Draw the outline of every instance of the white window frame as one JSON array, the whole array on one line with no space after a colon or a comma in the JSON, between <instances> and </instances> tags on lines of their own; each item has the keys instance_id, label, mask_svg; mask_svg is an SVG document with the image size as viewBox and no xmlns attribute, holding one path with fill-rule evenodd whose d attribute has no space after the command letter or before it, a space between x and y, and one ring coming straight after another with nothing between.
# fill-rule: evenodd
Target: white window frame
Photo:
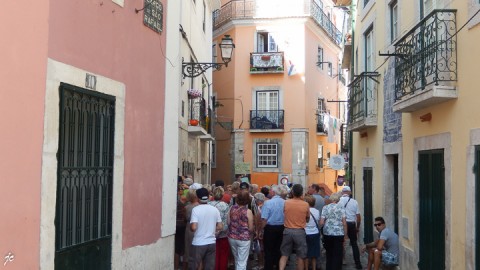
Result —
<instances>
[{"instance_id":1,"label":"white window frame","mask_svg":"<svg viewBox=\"0 0 480 270\"><path fill-rule=\"evenodd\" d=\"M319 45L317 48L317 63L320 62L324 62L324 52L323 48ZM320 64L318 67L323 70L324 68L323 69L323 64Z\"/></svg>"},{"instance_id":2,"label":"white window frame","mask_svg":"<svg viewBox=\"0 0 480 270\"><path fill-rule=\"evenodd\" d=\"M256 103L255 101L256 106L256 110L276 110L276 111L280 110L280 91L278 90L263 90L261 91L256 91L256 97L255 95ZM260 107L259 100L259 95L263 95L264 93L266 98L265 107ZM273 104L276 104L276 109L275 106L271 106L273 101Z\"/></svg>"},{"instance_id":3,"label":"white window frame","mask_svg":"<svg viewBox=\"0 0 480 270\"><path fill-rule=\"evenodd\" d=\"M390 31L391 41L393 44L393 41L397 39L399 34L398 15L398 0L393 0L389 6L390 12Z\"/></svg>"},{"instance_id":4,"label":"white window frame","mask_svg":"<svg viewBox=\"0 0 480 270\"><path fill-rule=\"evenodd\" d=\"M273 52L278 52L278 45L275 40L274 37L273 33L267 31L261 30L263 31L257 31L256 36L256 45L255 43L256 52L260 53ZM267 43L267 47L265 51L265 43Z\"/></svg>"},{"instance_id":5,"label":"white window frame","mask_svg":"<svg viewBox=\"0 0 480 270\"><path fill-rule=\"evenodd\" d=\"M374 29L372 25L372 27L368 28L364 35L365 39L365 71L372 71L374 70L375 60L375 53L374 55L375 47Z\"/></svg>"},{"instance_id":6,"label":"white window frame","mask_svg":"<svg viewBox=\"0 0 480 270\"><path fill-rule=\"evenodd\" d=\"M323 146L322 144L318 144L317 149L317 166L319 169L323 169L324 165L323 158Z\"/></svg>"},{"instance_id":7,"label":"white window frame","mask_svg":"<svg viewBox=\"0 0 480 270\"><path fill-rule=\"evenodd\" d=\"M278 144L276 143L257 143L257 151L256 156L257 164L257 168L277 168L278 166L278 155L279 153L278 148ZM262 151L266 151L268 153L259 153ZM261 164L264 160L267 164ZM273 148L267 149L269 148L267 147L275 147ZM271 159L270 158L274 157L274 159L269 160Z\"/></svg>"},{"instance_id":8,"label":"white window frame","mask_svg":"<svg viewBox=\"0 0 480 270\"><path fill-rule=\"evenodd\" d=\"M321 98L318 98L317 103L317 111L319 114L322 113L326 113L327 111L326 105L325 103L325 99L323 97L319 97Z\"/></svg>"},{"instance_id":9,"label":"white window frame","mask_svg":"<svg viewBox=\"0 0 480 270\"><path fill-rule=\"evenodd\" d=\"M374 31L375 31L373 24L364 34L365 43L365 49L364 47L365 55L365 71L370 72L374 71L375 67L375 35ZM376 102L375 83L372 79L368 78L366 79L365 98L366 98L364 106L365 106L364 110L367 115L374 115L376 112Z\"/></svg>"}]
</instances>

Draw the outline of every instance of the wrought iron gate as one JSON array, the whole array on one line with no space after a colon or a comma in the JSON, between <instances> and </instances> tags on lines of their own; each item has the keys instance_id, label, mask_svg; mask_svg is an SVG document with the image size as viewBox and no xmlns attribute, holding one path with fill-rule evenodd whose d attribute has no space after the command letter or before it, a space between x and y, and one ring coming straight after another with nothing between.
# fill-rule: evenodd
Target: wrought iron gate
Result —
<instances>
[{"instance_id":1,"label":"wrought iron gate","mask_svg":"<svg viewBox=\"0 0 480 270\"><path fill-rule=\"evenodd\" d=\"M112 201L114 138L115 97L83 89L63 83L60 86L60 119L58 161L56 214L55 220L56 230L56 241L55 269L82 270L98 270L111 269Z\"/></svg>"}]
</instances>

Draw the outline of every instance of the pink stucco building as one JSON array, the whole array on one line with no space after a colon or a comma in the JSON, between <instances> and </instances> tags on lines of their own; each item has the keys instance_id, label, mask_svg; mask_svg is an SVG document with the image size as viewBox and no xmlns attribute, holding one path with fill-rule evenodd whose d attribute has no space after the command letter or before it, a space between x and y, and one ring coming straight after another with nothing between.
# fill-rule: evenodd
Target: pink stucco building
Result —
<instances>
[{"instance_id":1,"label":"pink stucco building","mask_svg":"<svg viewBox=\"0 0 480 270\"><path fill-rule=\"evenodd\" d=\"M28 1L21 0L4 3L0 12L0 33L3 38L0 48L1 63L0 68L0 122L2 129L0 136L0 211L2 215L0 223L0 254L6 269L167 269L173 265L174 210L166 211L161 209L175 209L176 157L168 160L164 156L175 157L178 138L175 130L166 134L166 125L176 125L177 102L166 103L165 99L177 97L175 86L180 79L180 71L174 67L166 67L166 61L178 54L179 3L165 0L148 0ZM148 28L144 20L153 25Z\"/></svg>"}]
</instances>

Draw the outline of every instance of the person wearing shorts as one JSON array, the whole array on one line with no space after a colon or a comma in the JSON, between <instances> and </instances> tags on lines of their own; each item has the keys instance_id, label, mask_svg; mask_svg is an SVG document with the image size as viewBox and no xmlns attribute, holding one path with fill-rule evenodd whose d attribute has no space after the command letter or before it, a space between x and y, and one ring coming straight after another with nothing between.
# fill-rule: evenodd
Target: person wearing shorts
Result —
<instances>
[{"instance_id":1,"label":"person wearing shorts","mask_svg":"<svg viewBox=\"0 0 480 270\"><path fill-rule=\"evenodd\" d=\"M398 265L399 249L399 238L397 234L390 229L386 228L385 221L382 217L376 217L375 220L374 225L377 230L380 234L378 239L371 243L365 245L362 249L364 251L368 250L368 260L367 269L371 269L372 264L375 270L379 269L381 264L388 266L393 266Z\"/></svg>"},{"instance_id":2,"label":"person wearing shorts","mask_svg":"<svg viewBox=\"0 0 480 270\"><path fill-rule=\"evenodd\" d=\"M303 187L299 183L292 186L292 192L293 198L285 201L284 210L284 224L285 228L283 234L283 238L280 250L282 255L279 264L279 269L284 270L289 256L292 254L294 249L296 254L297 269L304 269L304 260L307 255L307 248L305 228L310 218L309 206L308 203L303 200Z\"/></svg>"},{"instance_id":3,"label":"person wearing shorts","mask_svg":"<svg viewBox=\"0 0 480 270\"><path fill-rule=\"evenodd\" d=\"M316 197L309 195L305 196L305 201L309 204L310 208L310 213L311 217L305 228L306 235L307 249L307 257L305 260L305 269L309 269L309 265L311 265L311 268L315 270L317 269L317 263L320 264L319 260L316 259L320 257L320 234L319 227L318 223L320 219L320 212L314 207L316 203Z\"/></svg>"}]
</instances>

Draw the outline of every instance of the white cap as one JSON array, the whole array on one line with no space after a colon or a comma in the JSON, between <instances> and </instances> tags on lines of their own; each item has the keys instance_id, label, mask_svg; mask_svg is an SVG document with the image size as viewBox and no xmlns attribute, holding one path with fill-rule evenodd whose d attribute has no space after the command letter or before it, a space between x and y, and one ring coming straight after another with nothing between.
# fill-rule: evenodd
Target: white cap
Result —
<instances>
[{"instance_id":1,"label":"white cap","mask_svg":"<svg viewBox=\"0 0 480 270\"><path fill-rule=\"evenodd\" d=\"M194 183L188 187L190 188L188 189L195 190L199 189L203 187L201 184L197 183Z\"/></svg>"}]
</instances>

